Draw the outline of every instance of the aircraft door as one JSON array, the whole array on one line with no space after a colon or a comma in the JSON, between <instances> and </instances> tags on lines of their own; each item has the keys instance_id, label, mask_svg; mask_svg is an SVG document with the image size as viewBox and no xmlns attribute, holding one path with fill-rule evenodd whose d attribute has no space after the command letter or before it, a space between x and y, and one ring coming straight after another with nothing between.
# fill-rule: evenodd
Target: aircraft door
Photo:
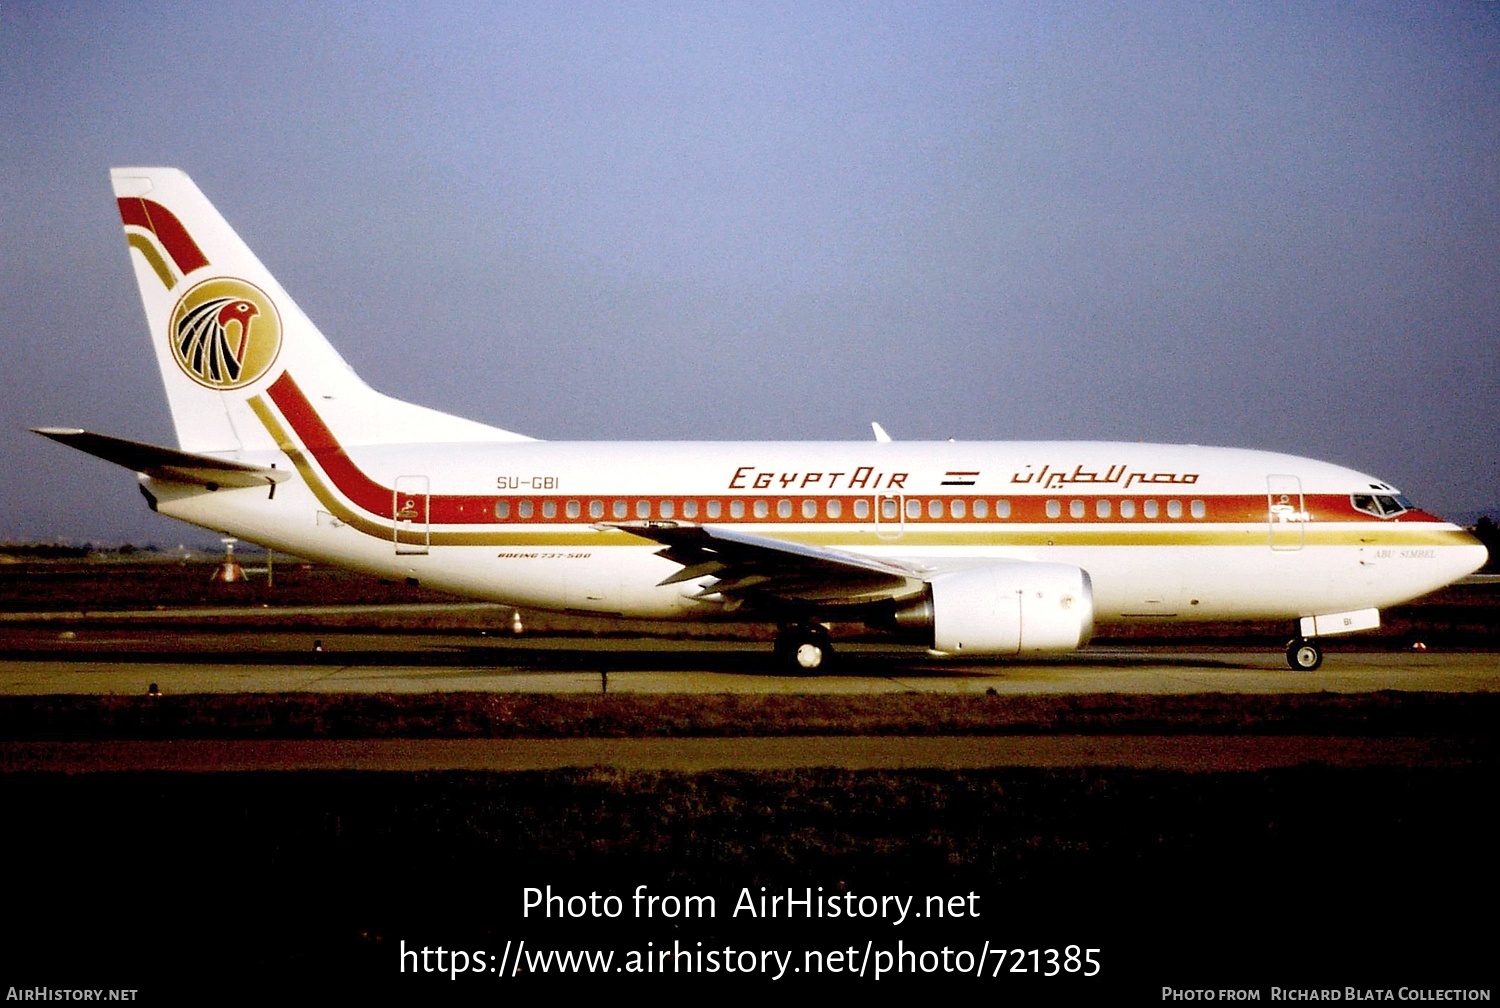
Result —
<instances>
[{"instance_id":1,"label":"aircraft door","mask_svg":"<svg viewBox=\"0 0 1500 1008\"><path fill-rule=\"evenodd\" d=\"M904 495L880 494L874 499L875 515L875 531L879 538L892 540L900 538L904 532L905 510Z\"/></svg>"},{"instance_id":2,"label":"aircraft door","mask_svg":"<svg viewBox=\"0 0 1500 1008\"><path fill-rule=\"evenodd\" d=\"M1283 474L1272 474L1267 476L1268 512L1268 534L1270 548L1274 551L1288 552L1302 549L1305 542L1306 523L1309 519L1306 509L1299 476Z\"/></svg>"},{"instance_id":3,"label":"aircraft door","mask_svg":"<svg viewBox=\"0 0 1500 1008\"><path fill-rule=\"evenodd\" d=\"M396 477L393 496L393 510L394 520L393 539L396 555L426 555L430 548L429 494L429 478L424 475L408 475Z\"/></svg>"}]
</instances>

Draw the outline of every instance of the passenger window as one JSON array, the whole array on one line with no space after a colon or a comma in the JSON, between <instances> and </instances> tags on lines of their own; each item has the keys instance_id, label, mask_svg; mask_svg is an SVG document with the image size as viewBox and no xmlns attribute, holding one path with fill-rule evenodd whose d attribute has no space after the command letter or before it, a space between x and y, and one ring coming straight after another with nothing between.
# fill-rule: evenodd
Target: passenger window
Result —
<instances>
[{"instance_id":1,"label":"passenger window","mask_svg":"<svg viewBox=\"0 0 1500 1008\"><path fill-rule=\"evenodd\" d=\"M604 514L604 503L599 500L590 501L589 508L590 517L596 520L602 518Z\"/></svg>"},{"instance_id":2,"label":"passenger window","mask_svg":"<svg viewBox=\"0 0 1500 1008\"><path fill-rule=\"evenodd\" d=\"M519 503L518 509L520 518L525 519L529 519L533 517L534 509L534 503L530 500L524 500Z\"/></svg>"},{"instance_id":3,"label":"passenger window","mask_svg":"<svg viewBox=\"0 0 1500 1008\"><path fill-rule=\"evenodd\" d=\"M612 505L612 514L615 519L625 519L628 514L628 502L616 499Z\"/></svg>"},{"instance_id":4,"label":"passenger window","mask_svg":"<svg viewBox=\"0 0 1500 1008\"><path fill-rule=\"evenodd\" d=\"M870 501L863 498L858 498L854 503L854 515L857 520L867 520L870 515Z\"/></svg>"},{"instance_id":5,"label":"passenger window","mask_svg":"<svg viewBox=\"0 0 1500 1008\"><path fill-rule=\"evenodd\" d=\"M1153 519L1157 519L1159 512L1159 506L1157 501L1153 500L1147 500L1142 504L1144 518Z\"/></svg>"},{"instance_id":6,"label":"passenger window","mask_svg":"<svg viewBox=\"0 0 1500 1008\"><path fill-rule=\"evenodd\" d=\"M916 519L921 517L921 501L917 499L908 499L906 503L906 516L911 519Z\"/></svg>"},{"instance_id":7,"label":"passenger window","mask_svg":"<svg viewBox=\"0 0 1500 1008\"><path fill-rule=\"evenodd\" d=\"M1011 503L1007 500L997 500L995 504L995 516L999 519L1008 519L1011 515Z\"/></svg>"},{"instance_id":8,"label":"passenger window","mask_svg":"<svg viewBox=\"0 0 1500 1008\"><path fill-rule=\"evenodd\" d=\"M952 518L959 519L965 518L967 509L965 501L956 499L950 502L950 512Z\"/></svg>"},{"instance_id":9,"label":"passenger window","mask_svg":"<svg viewBox=\"0 0 1500 1008\"><path fill-rule=\"evenodd\" d=\"M1107 519L1111 517L1111 501L1101 499L1096 502L1096 516L1101 519Z\"/></svg>"},{"instance_id":10,"label":"passenger window","mask_svg":"<svg viewBox=\"0 0 1500 1008\"><path fill-rule=\"evenodd\" d=\"M769 503L764 499L756 499L753 504L753 516L758 519L763 519L767 517L769 513Z\"/></svg>"},{"instance_id":11,"label":"passenger window","mask_svg":"<svg viewBox=\"0 0 1500 1008\"><path fill-rule=\"evenodd\" d=\"M580 516L581 510L580 502L576 500L571 500L566 503L566 516L570 519L576 519Z\"/></svg>"},{"instance_id":12,"label":"passenger window","mask_svg":"<svg viewBox=\"0 0 1500 1008\"><path fill-rule=\"evenodd\" d=\"M645 519L650 517L651 509L651 503L647 500L637 500L635 507L635 516L639 519Z\"/></svg>"},{"instance_id":13,"label":"passenger window","mask_svg":"<svg viewBox=\"0 0 1500 1008\"><path fill-rule=\"evenodd\" d=\"M693 500L684 501L682 511L684 519L696 519L699 510L697 501Z\"/></svg>"},{"instance_id":14,"label":"passenger window","mask_svg":"<svg viewBox=\"0 0 1500 1008\"><path fill-rule=\"evenodd\" d=\"M1050 519L1055 519L1060 517L1061 513L1061 503L1057 500L1053 499L1046 502L1046 516Z\"/></svg>"},{"instance_id":15,"label":"passenger window","mask_svg":"<svg viewBox=\"0 0 1500 1008\"><path fill-rule=\"evenodd\" d=\"M1203 519L1206 515L1206 503L1202 500L1192 500L1190 506L1191 515L1195 519Z\"/></svg>"},{"instance_id":16,"label":"passenger window","mask_svg":"<svg viewBox=\"0 0 1500 1008\"><path fill-rule=\"evenodd\" d=\"M801 512L804 519L815 519L817 516L817 502L811 499L807 499L802 502Z\"/></svg>"},{"instance_id":17,"label":"passenger window","mask_svg":"<svg viewBox=\"0 0 1500 1008\"><path fill-rule=\"evenodd\" d=\"M706 506L707 517L711 520L715 520L720 518L722 513L722 502L716 499L708 502Z\"/></svg>"},{"instance_id":18,"label":"passenger window","mask_svg":"<svg viewBox=\"0 0 1500 1008\"><path fill-rule=\"evenodd\" d=\"M669 500L664 500L659 503L658 513L661 518L668 519L674 517L675 511L674 501Z\"/></svg>"},{"instance_id":19,"label":"passenger window","mask_svg":"<svg viewBox=\"0 0 1500 1008\"><path fill-rule=\"evenodd\" d=\"M1085 506L1083 500L1074 500L1070 502L1069 509L1070 517L1076 519L1083 518L1085 513Z\"/></svg>"},{"instance_id":20,"label":"passenger window","mask_svg":"<svg viewBox=\"0 0 1500 1008\"><path fill-rule=\"evenodd\" d=\"M1169 518L1174 519L1179 519L1182 515L1182 506L1180 501L1176 500L1169 500L1167 504L1167 513Z\"/></svg>"},{"instance_id":21,"label":"passenger window","mask_svg":"<svg viewBox=\"0 0 1500 1008\"><path fill-rule=\"evenodd\" d=\"M743 518L745 513L745 508L743 500L734 500L730 502L730 516L735 519Z\"/></svg>"},{"instance_id":22,"label":"passenger window","mask_svg":"<svg viewBox=\"0 0 1500 1008\"><path fill-rule=\"evenodd\" d=\"M543 501L542 510L542 514L545 519L554 519L557 514L557 505L555 501L551 500Z\"/></svg>"},{"instance_id":23,"label":"passenger window","mask_svg":"<svg viewBox=\"0 0 1500 1008\"><path fill-rule=\"evenodd\" d=\"M509 518L510 514L510 502L501 500L496 502L494 510L496 519L504 520Z\"/></svg>"},{"instance_id":24,"label":"passenger window","mask_svg":"<svg viewBox=\"0 0 1500 1008\"><path fill-rule=\"evenodd\" d=\"M895 520L898 516L898 508L897 501L893 498L887 498L882 500L880 505L882 518L886 520Z\"/></svg>"},{"instance_id":25,"label":"passenger window","mask_svg":"<svg viewBox=\"0 0 1500 1008\"><path fill-rule=\"evenodd\" d=\"M973 507L973 516L978 519L984 519L988 517L989 509L987 500L975 500Z\"/></svg>"},{"instance_id":26,"label":"passenger window","mask_svg":"<svg viewBox=\"0 0 1500 1008\"><path fill-rule=\"evenodd\" d=\"M826 502L826 514L828 518L835 519L840 518L842 514L842 508L841 501L835 499L831 499Z\"/></svg>"},{"instance_id":27,"label":"passenger window","mask_svg":"<svg viewBox=\"0 0 1500 1008\"><path fill-rule=\"evenodd\" d=\"M786 499L778 500L777 507L778 518L787 519L791 517L793 512L793 507L791 501Z\"/></svg>"},{"instance_id":28,"label":"passenger window","mask_svg":"<svg viewBox=\"0 0 1500 1008\"><path fill-rule=\"evenodd\" d=\"M1134 517L1135 513L1135 502L1126 500L1119 503L1119 514L1121 518L1129 519Z\"/></svg>"}]
</instances>

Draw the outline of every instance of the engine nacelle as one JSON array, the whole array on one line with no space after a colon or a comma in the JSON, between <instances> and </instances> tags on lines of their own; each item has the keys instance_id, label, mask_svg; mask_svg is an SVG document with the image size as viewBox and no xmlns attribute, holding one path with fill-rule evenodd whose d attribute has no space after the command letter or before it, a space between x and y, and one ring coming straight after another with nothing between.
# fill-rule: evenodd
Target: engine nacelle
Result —
<instances>
[{"instance_id":1,"label":"engine nacelle","mask_svg":"<svg viewBox=\"0 0 1500 1008\"><path fill-rule=\"evenodd\" d=\"M1090 576L1081 568L1063 564L1032 562L1011 562L986 565L939 576L930 581L927 602L897 615L902 625L931 625L934 650L957 655L1010 655L1028 653L1073 651L1087 642L1093 633L1094 609Z\"/></svg>"}]
</instances>

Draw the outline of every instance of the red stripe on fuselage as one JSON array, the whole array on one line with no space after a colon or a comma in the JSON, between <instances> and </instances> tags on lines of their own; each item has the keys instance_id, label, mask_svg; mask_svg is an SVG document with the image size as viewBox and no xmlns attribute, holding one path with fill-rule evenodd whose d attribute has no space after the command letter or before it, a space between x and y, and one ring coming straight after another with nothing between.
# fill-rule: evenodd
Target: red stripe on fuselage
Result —
<instances>
[{"instance_id":1,"label":"red stripe on fuselage","mask_svg":"<svg viewBox=\"0 0 1500 1008\"><path fill-rule=\"evenodd\" d=\"M349 457L289 373L284 372L267 390L270 397L335 487L356 506L381 518L393 518L394 490L369 478ZM429 520L435 524L492 524L496 522L493 512L495 498L463 495L432 495L429 499Z\"/></svg>"},{"instance_id":2,"label":"red stripe on fuselage","mask_svg":"<svg viewBox=\"0 0 1500 1008\"><path fill-rule=\"evenodd\" d=\"M626 503L626 518L638 518L637 505L645 502L649 517L663 517L661 503L671 501L673 517L682 516L688 502L699 511L692 519L733 524L868 525L874 516L855 517L854 497L846 494L794 495L724 493L683 497L557 494L515 495L430 495L428 519L437 525L556 524L572 525L602 519L621 520L614 507L616 500ZM914 532L929 524L975 524L992 526L1111 527L1121 529L1186 529L1205 524L1242 524L1264 535L1267 527L1267 499L1264 493L1237 495L1200 495L1208 503L1205 519L1189 517L1186 502L1179 517L1169 517L1165 508L1170 495L1154 498L1161 505L1156 518L1144 515L1145 497L1076 497L1060 494L1035 496L961 495L938 493L907 493L904 499L923 501L922 515L881 519ZM384 519L392 519L394 490L371 479L349 457L289 373L283 372L267 392L300 440L341 494L361 509ZM1354 511L1347 495L1330 494L1305 496L1303 506L1314 515L1314 524L1372 521L1369 515ZM745 503L742 517L707 518L708 501L717 500L726 513L732 500ZM1011 507L1007 518L974 515L974 503L983 499L990 508L1005 499ZM1414 509L1388 522L1442 523L1440 518ZM1135 502L1136 514L1127 519L1119 515L1119 503L1125 499ZM929 514L925 502L936 499L946 503L943 517ZM825 506L830 499L843 502L840 517L830 517ZM953 500L964 501L964 517L954 517L946 507ZM816 502L816 517L803 517L802 506L807 499ZM1060 514L1053 518L1044 513L1048 500L1058 500ZM1110 500L1109 517L1099 517L1096 506L1097 500ZM781 515L777 506L785 498L794 506L791 517ZM1084 514L1074 517L1069 506L1074 499L1085 502ZM752 513L757 499L769 505L765 516ZM551 516L541 514L544 501L557 505ZM506 518L498 518L494 510L500 501L506 505ZM601 515L590 515L590 505L598 502L603 509ZM1289 522L1276 527L1287 534L1298 526ZM524 501L535 509L523 518L520 513ZM578 515L567 515L567 503L578 505ZM1180 501L1195 499L1192 494L1181 494Z\"/></svg>"},{"instance_id":3,"label":"red stripe on fuselage","mask_svg":"<svg viewBox=\"0 0 1500 1008\"><path fill-rule=\"evenodd\" d=\"M143 228L154 233L184 276L195 270L207 265L209 261L181 223L168 209L153 201L137 197L117 198L118 205L123 223Z\"/></svg>"},{"instance_id":4,"label":"red stripe on fuselage","mask_svg":"<svg viewBox=\"0 0 1500 1008\"><path fill-rule=\"evenodd\" d=\"M284 372L268 389L268 394L306 447L336 487L356 506L384 518L392 518L393 490L383 487L364 474L346 454L288 372Z\"/></svg>"}]
</instances>

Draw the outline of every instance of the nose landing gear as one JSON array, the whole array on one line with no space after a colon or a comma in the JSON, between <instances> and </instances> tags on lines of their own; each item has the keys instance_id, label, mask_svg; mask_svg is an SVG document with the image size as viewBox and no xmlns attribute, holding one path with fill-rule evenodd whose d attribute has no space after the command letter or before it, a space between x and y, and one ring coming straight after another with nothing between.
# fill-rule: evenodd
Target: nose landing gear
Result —
<instances>
[{"instance_id":1,"label":"nose landing gear","mask_svg":"<svg viewBox=\"0 0 1500 1008\"><path fill-rule=\"evenodd\" d=\"M1323 653L1321 648L1314 640L1298 637L1290 641L1286 650L1286 656L1289 667L1298 671L1313 671L1320 667L1323 659Z\"/></svg>"},{"instance_id":2,"label":"nose landing gear","mask_svg":"<svg viewBox=\"0 0 1500 1008\"><path fill-rule=\"evenodd\" d=\"M828 629L820 624L782 626L778 631L774 651L779 665L796 674L809 674L826 671L832 663L834 654Z\"/></svg>"}]
</instances>

